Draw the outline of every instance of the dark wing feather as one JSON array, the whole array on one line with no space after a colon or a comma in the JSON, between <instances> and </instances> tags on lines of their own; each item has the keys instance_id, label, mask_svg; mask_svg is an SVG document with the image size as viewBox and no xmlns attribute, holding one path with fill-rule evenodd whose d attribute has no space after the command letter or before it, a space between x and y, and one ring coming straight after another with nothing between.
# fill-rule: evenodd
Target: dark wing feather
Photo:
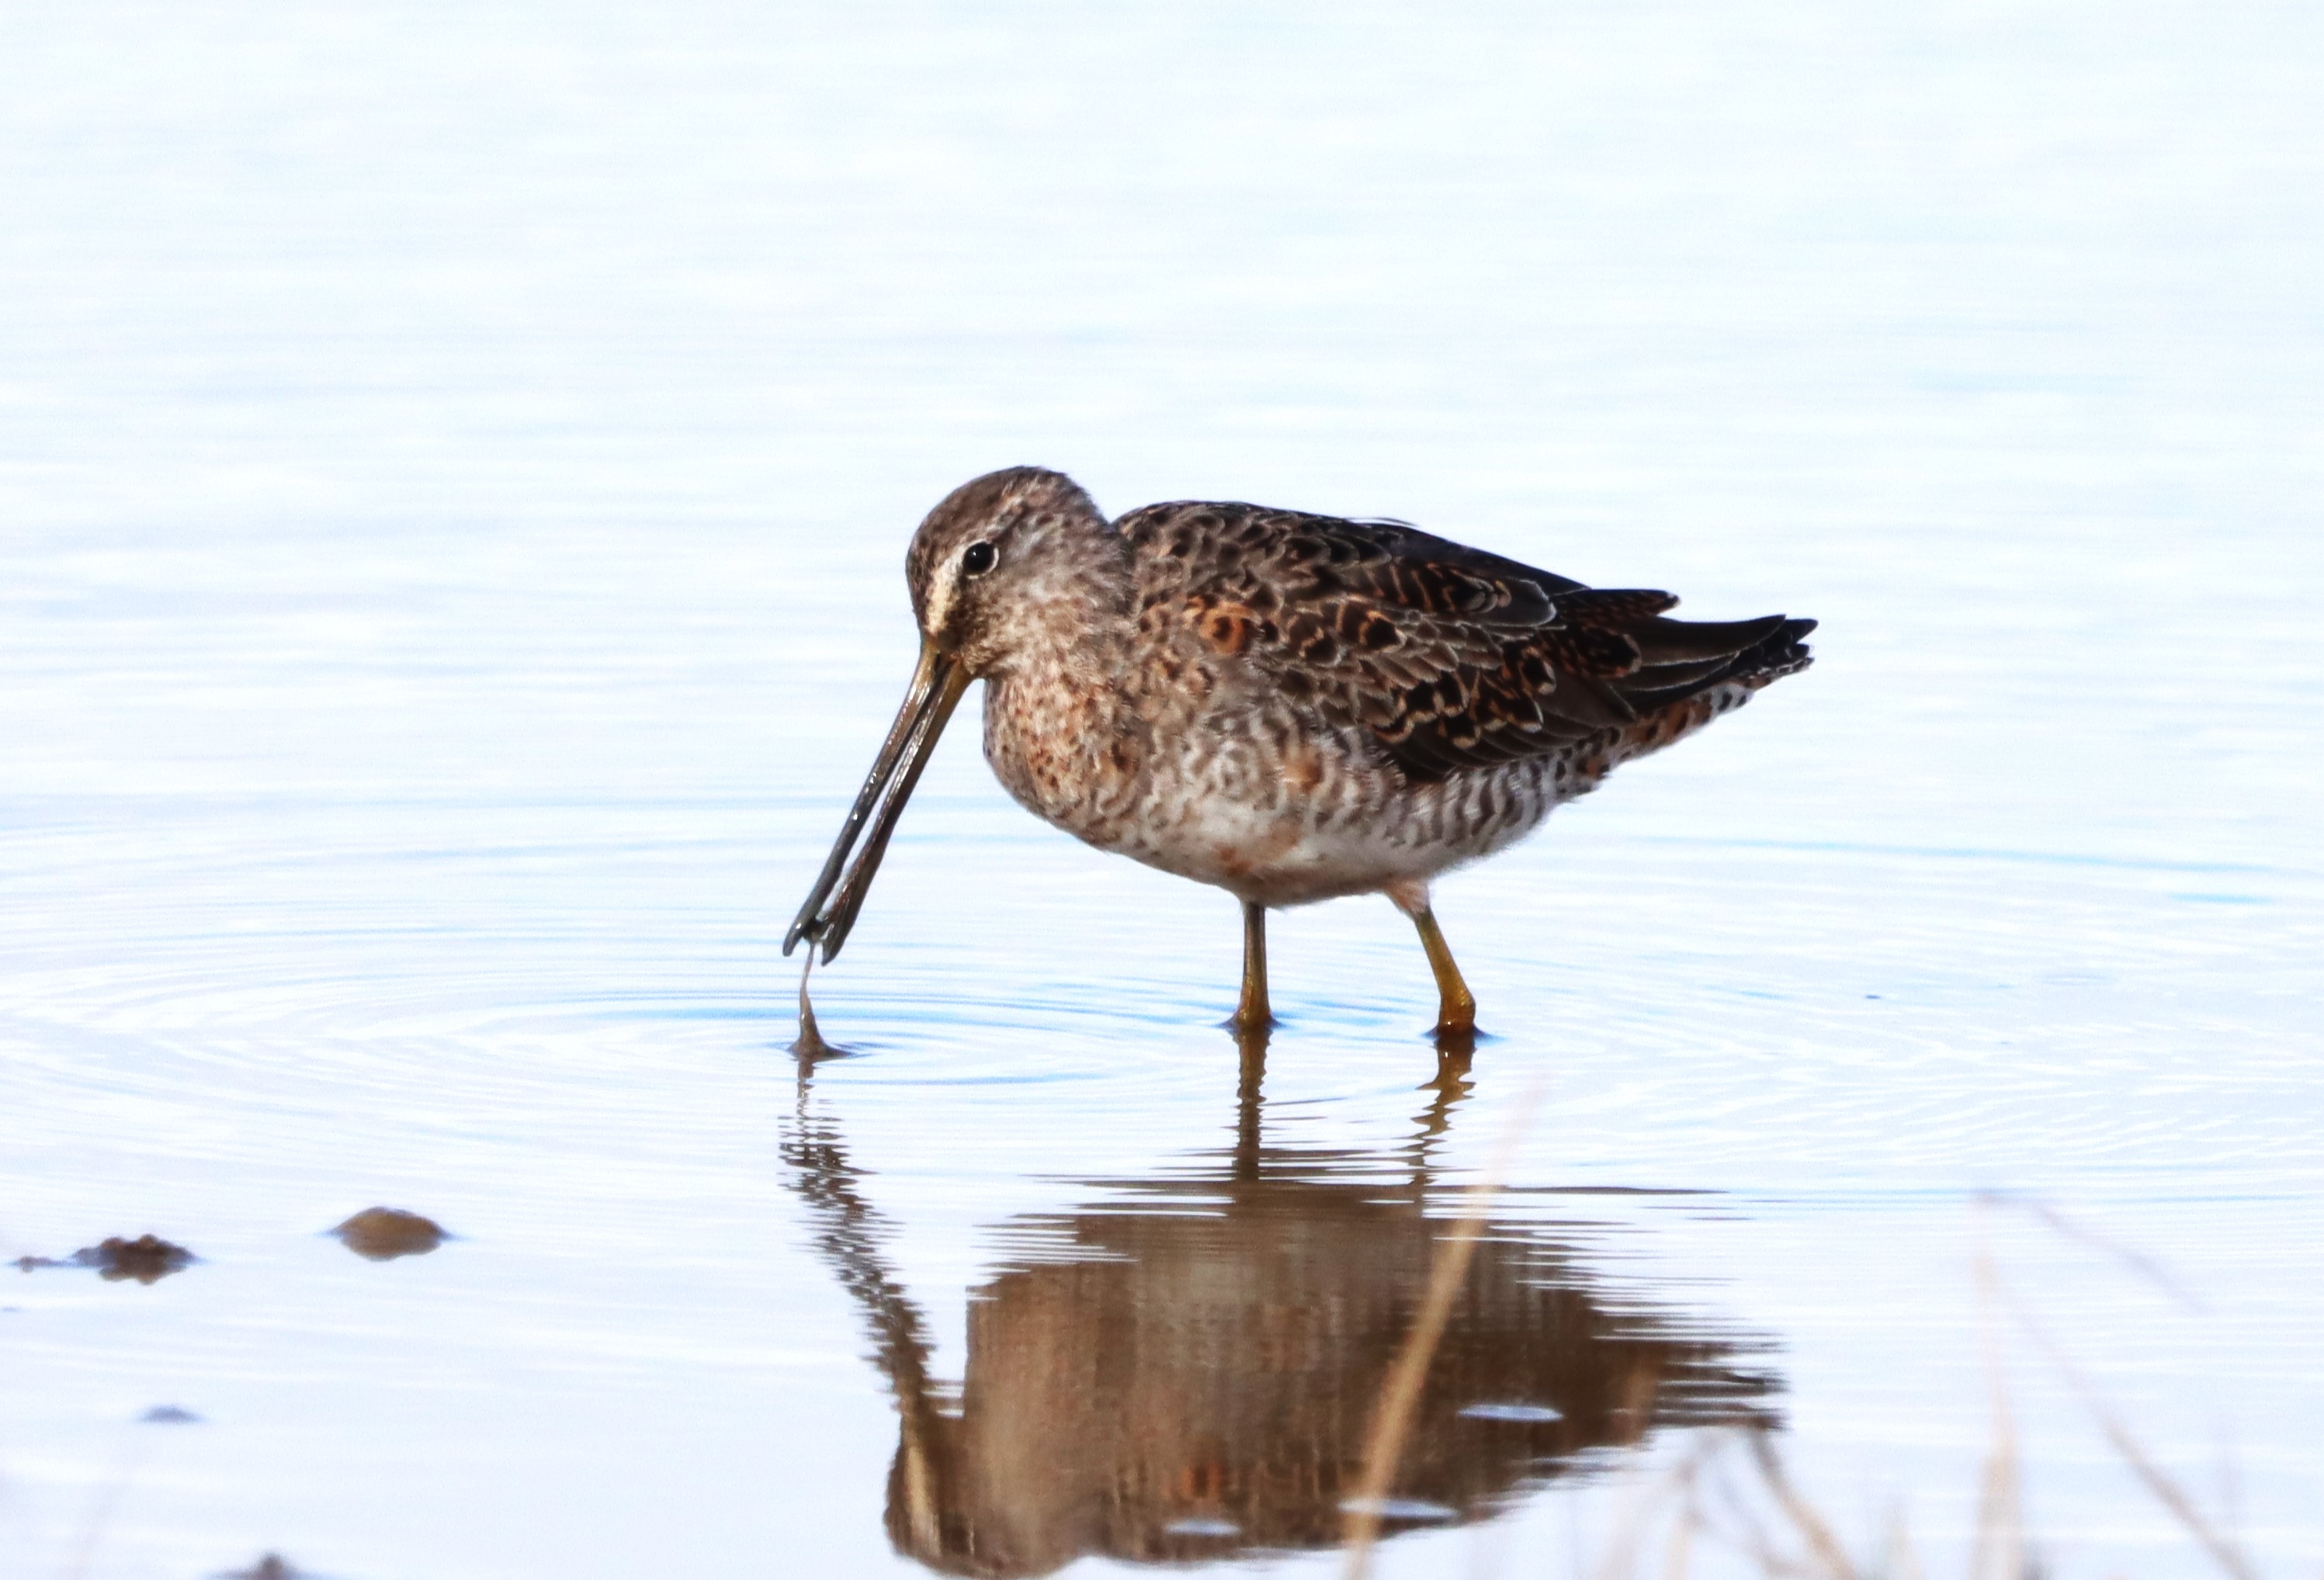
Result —
<instances>
[{"instance_id":1,"label":"dark wing feather","mask_svg":"<svg viewBox=\"0 0 2324 1580\"><path fill-rule=\"evenodd\" d=\"M1775 616L1732 623L1683 622L1663 617L1679 601L1665 592L1597 589L1393 522L1355 521L1234 503L1184 502L1148 506L1116 523L1139 553L1142 613L1185 620L1222 654L1244 657L1332 725L1363 725L1404 771L1424 780L1540 754L1639 718L1733 679L1758 684L1809 662L1798 640L1814 623Z\"/></svg>"}]
</instances>

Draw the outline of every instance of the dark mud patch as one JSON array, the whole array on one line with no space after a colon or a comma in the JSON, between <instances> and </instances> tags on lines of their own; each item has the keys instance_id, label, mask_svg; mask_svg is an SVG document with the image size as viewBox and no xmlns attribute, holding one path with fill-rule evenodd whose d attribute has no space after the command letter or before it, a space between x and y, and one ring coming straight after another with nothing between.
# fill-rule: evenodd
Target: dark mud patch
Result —
<instances>
[{"instance_id":1,"label":"dark mud patch","mask_svg":"<svg viewBox=\"0 0 2324 1580\"><path fill-rule=\"evenodd\" d=\"M65 1267L95 1268L106 1281L131 1280L149 1285L198 1261L190 1251L149 1233L130 1240L116 1236L59 1259L26 1255L17 1259L16 1264L22 1271Z\"/></svg>"},{"instance_id":2,"label":"dark mud patch","mask_svg":"<svg viewBox=\"0 0 2324 1580\"><path fill-rule=\"evenodd\" d=\"M388 1208L373 1208L358 1212L329 1231L357 1254L370 1260L382 1261L431 1253L451 1236L435 1221L416 1213Z\"/></svg>"},{"instance_id":3,"label":"dark mud patch","mask_svg":"<svg viewBox=\"0 0 2324 1580\"><path fill-rule=\"evenodd\" d=\"M312 1572L300 1569L278 1554L269 1553L263 1556L246 1568L220 1572L212 1576L212 1580L322 1580Z\"/></svg>"}]
</instances>

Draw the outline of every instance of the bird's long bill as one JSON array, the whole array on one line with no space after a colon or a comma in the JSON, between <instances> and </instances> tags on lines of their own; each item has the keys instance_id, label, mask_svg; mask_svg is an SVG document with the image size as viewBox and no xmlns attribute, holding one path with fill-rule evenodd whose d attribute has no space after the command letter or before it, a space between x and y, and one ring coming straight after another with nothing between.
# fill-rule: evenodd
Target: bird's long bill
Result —
<instances>
[{"instance_id":1,"label":"bird's long bill","mask_svg":"<svg viewBox=\"0 0 2324 1580\"><path fill-rule=\"evenodd\" d=\"M903 807L971 678L962 666L924 640L920 658L905 699L821 873L785 938L782 952L788 956L803 938L820 944L825 963L836 957L858 914ZM851 851L856 851L853 867L845 867Z\"/></svg>"}]
</instances>

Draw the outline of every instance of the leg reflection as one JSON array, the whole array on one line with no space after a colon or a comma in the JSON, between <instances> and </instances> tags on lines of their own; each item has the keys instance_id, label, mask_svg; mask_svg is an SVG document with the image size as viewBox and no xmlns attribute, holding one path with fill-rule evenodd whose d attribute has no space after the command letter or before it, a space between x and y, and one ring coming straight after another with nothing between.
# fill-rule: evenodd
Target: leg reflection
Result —
<instances>
[{"instance_id":1,"label":"leg reflection","mask_svg":"<svg viewBox=\"0 0 2324 1580\"><path fill-rule=\"evenodd\" d=\"M1262 1089L1270 1030L1264 1024L1235 1029L1240 1055L1236 1135L1233 1173L1238 1180L1256 1180L1259 1172L1261 1142Z\"/></svg>"},{"instance_id":2,"label":"leg reflection","mask_svg":"<svg viewBox=\"0 0 2324 1580\"><path fill-rule=\"evenodd\" d=\"M1434 1155L1449 1129L1453 1111L1469 1095L1475 1086L1471 1075L1473 1034L1452 1035L1440 1033L1437 1039L1437 1069L1434 1077L1416 1089L1434 1093L1432 1100L1418 1117L1411 1151L1416 1188L1424 1192L1430 1187Z\"/></svg>"}]
</instances>

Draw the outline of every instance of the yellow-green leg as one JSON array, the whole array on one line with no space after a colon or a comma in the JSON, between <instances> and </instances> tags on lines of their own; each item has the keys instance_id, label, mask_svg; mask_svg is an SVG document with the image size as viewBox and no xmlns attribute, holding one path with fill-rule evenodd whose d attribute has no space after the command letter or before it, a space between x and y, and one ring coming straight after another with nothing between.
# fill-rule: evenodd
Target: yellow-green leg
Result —
<instances>
[{"instance_id":1,"label":"yellow-green leg","mask_svg":"<svg viewBox=\"0 0 2324 1580\"><path fill-rule=\"evenodd\" d=\"M1414 921L1440 993L1440 1012L1435 1032L1438 1036L1464 1036L1474 1033L1476 1002L1462 976L1430 907L1425 885L1417 883L1399 883L1388 886L1388 897Z\"/></svg>"},{"instance_id":2,"label":"yellow-green leg","mask_svg":"<svg viewBox=\"0 0 2324 1580\"><path fill-rule=\"evenodd\" d=\"M1414 918L1440 993L1440 1013L1436 1031L1440 1035L1474 1032L1476 1002L1462 976L1431 909L1425 908Z\"/></svg>"},{"instance_id":3,"label":"yellow-green leg","mask_svg":"<svg viewBox=\"0 0 2324 1580\"><path fill-rule=\"evenodd\" d=\"M1254 902L1243 902L1244 937L1244 966L1240 1001L1231 1024L1237 1031L1245 1033L1265 1030L1275 1024L1270 1009L1268 988L1265 934L1265 907Z\"/></svg>"}]
</instances>

